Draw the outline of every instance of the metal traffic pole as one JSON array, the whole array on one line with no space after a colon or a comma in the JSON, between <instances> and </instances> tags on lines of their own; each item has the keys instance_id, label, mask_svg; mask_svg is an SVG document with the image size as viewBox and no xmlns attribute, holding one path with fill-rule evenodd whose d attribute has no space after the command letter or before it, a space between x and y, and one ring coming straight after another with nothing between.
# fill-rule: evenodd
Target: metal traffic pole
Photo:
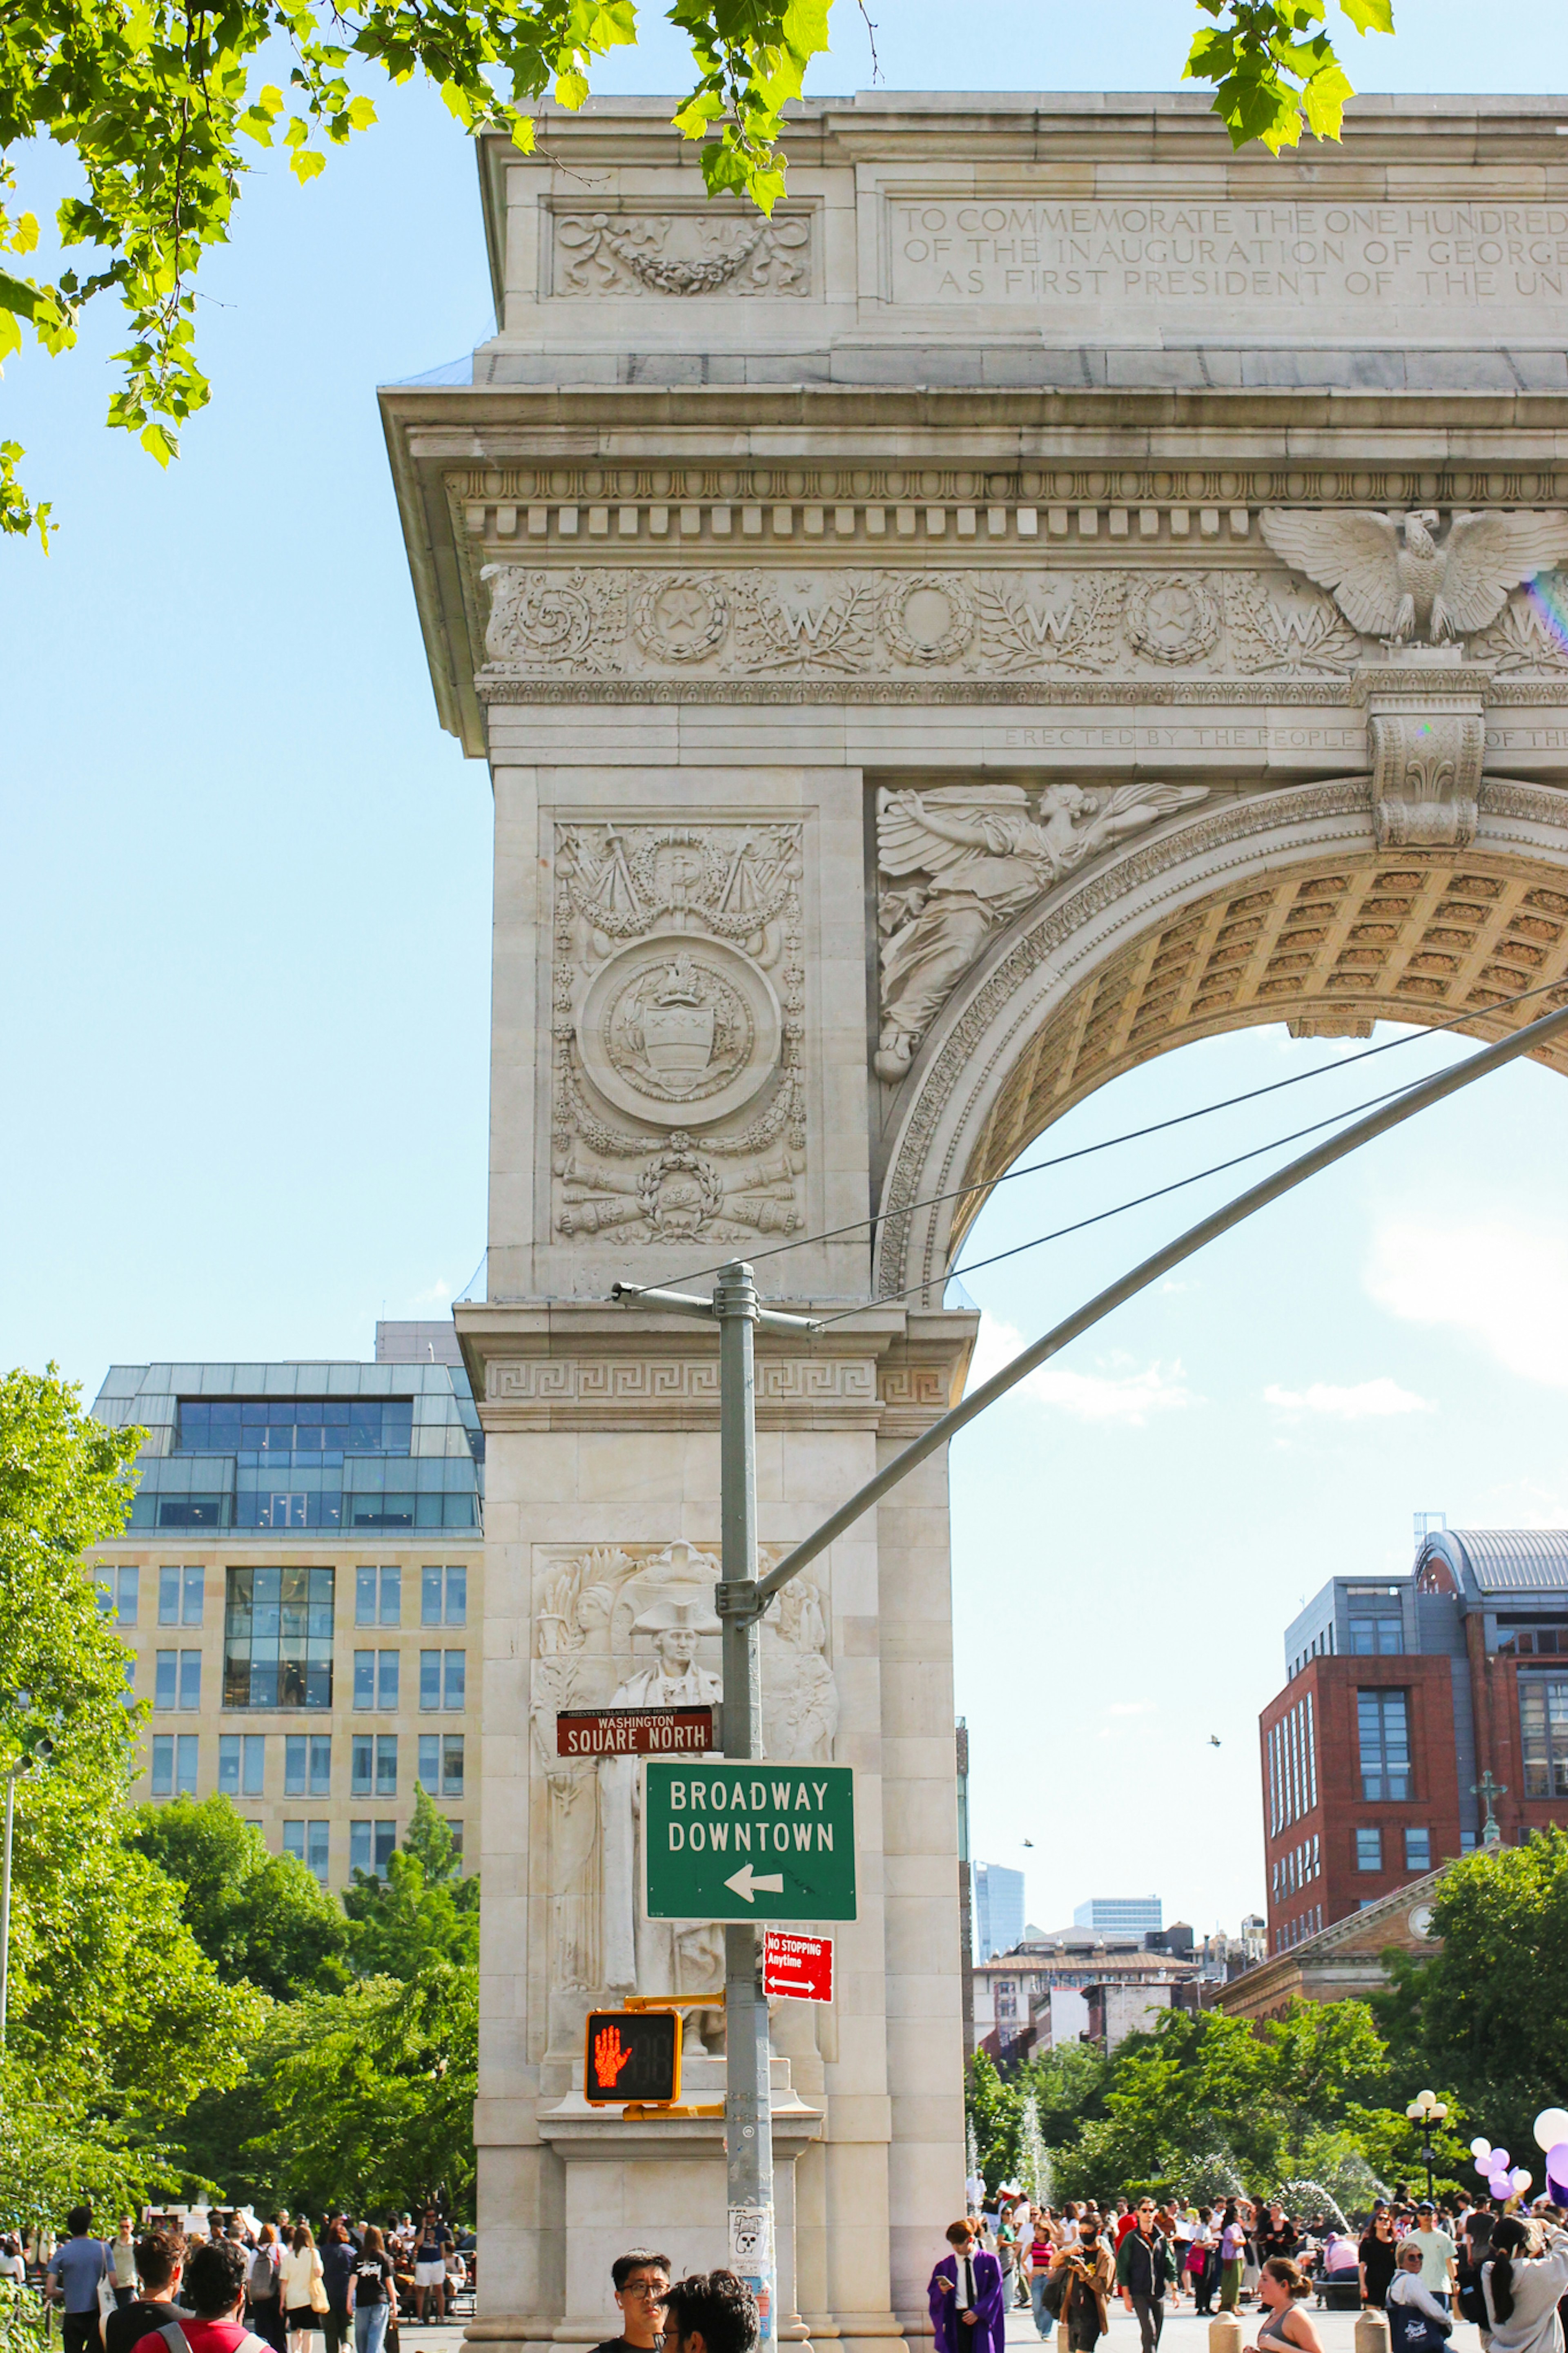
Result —
<instances>
[{"instance_id":1,"label":"metal traffic pole","mask_svg":"<svg viewBox=\"0 0 1568 2353\"><path fill-rule=\"evenodd\" d=\"M758 1590L753 1335L756 1325L809 1335L818 1328L818 1321L760 1307L752 1267L737 1261L720 1270L712 1300L620 1283L612 1296L718 1321L721 1334L721 1519L722 1578L714 1597L722 1627L723 1754L730 1760L757 1759L762 1754L760 1630L763 1608ZM758 2306L762 2353L771 2353L776 2342L776 2284L768 2011L761 1983L759 1928L743 1923L725 1926L726 2094L725 2137L731 2266L751 2286Z\"/></svg>"}]
</instances>

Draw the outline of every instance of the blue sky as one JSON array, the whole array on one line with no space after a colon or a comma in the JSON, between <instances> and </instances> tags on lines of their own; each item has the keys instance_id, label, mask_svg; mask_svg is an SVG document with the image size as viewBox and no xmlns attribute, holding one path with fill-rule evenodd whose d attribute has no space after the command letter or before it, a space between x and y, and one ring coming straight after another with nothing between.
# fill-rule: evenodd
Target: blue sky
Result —
<instances>
[{"instance_id":1,"label":"blue sky","mask_svg":"<svg viewBox=\"0 0 1568 2353\"><path fill-rule=\"evenodd\" d=\"M0 601L9 666L0 896L7 1119L0 1146L0 1356L97 1381L111 1359L368 1352L375 1315L442 1313L483 1246L489 789L434 719L373 389L457 357L490 328L473 157L431 91L376 92L383 121L305 191L264 156L205 281L200 335L216 396L167 476L100 423L121 334L103 318L70 360L12 362L0 403L62 525L53 555L0 547ZM953 1466L960 1701L973 1725L976 1852L1028 1868L1030 1917L1053 1926L1086 1894L1160 1890L1171 1915L1233 1921L1261 1896L1256 1713L1279 1683L1284 1621L1330 1572L1403 1568L1414 1509L1446 1509L1454 1522L1568 1521L1561 1335L1568 1322L1561 1192L1568 1092L1533 1067L1503 1076L1278 1209L1134 1308L961 1441ZM872 0L885 87L1098 88L1173 83L1195 16L1177 0L1087 8L1032 0ZM1568 86L1563 19L1525 1L1404 0L1396 41L1346 39L1363 89L1537 90ZM1005 1191L970 1240L970 1258L1297 1124L1280 1101ZM1052 1151L1342 1055L1264 1029L1185 1050L1106 1090L1051 1133ZM1168 1205L971 1281L996 1324L1031 1334L1189 1214ZM644 47L600 75L604 90L679 88L681 45L655 21ZM842 92L870 80L867 35L850 0L838 0L837 46L812 87ZM24 196L51 202L50 160L29 158ZM1427 1069L1452 1049L1430 1040L1393 1060ZM1320 1083L1359 1100L1352 1071Z\"/></svg>"}]
</instances>

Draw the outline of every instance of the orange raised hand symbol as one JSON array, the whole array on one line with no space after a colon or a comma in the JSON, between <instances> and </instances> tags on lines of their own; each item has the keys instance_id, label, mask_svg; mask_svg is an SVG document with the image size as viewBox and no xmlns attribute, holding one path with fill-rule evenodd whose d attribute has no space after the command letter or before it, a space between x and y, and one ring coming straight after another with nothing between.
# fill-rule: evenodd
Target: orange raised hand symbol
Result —
<instances>
[{"instance_id":1,"label":"orange raised hand symbol","mask_svg":"<svg viewBox=\"0 0 1568 2353\"><path fill-rule=\"evenodd\" d=\"M634 2055L630 2046L623 2046L618 2027L612 2026L599 2031L595 2038L595 2063L596 2075L600 2083L613 2085Z\"/></svg>"}]
</instances>

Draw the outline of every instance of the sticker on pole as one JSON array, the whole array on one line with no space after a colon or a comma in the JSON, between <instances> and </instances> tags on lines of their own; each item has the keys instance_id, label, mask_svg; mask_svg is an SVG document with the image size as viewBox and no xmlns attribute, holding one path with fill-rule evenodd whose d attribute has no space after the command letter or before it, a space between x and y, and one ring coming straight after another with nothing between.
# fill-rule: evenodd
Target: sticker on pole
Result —
<instances>
[{"instance_id":1,"label":"sticker on pole","mask_svg":"<svg viewBox=\"0 0 1568 2353\"><path fill-rule=\"evenodd\" d=\"M730 2255L732 2267L742 2270L767 2265L773 2260L772 2208L762 2206L731 2206L728 2211Z\"/></svg>"},{"instance_id":2,"label":"sticker on pole","mask_svg":"<svg viewBox=\"0 0 1568 2353\"><path fill-rule=\"evenodd\" d=\"M831 1938L771 1927L764 1932L763 1960L763 1989L767 1998L791 1998L827 2003L833 2000L833 1942Z\"/></svg>"},{"instance_id":3,"label":"sticker on pole","mask_svg":"<svg viewBox=\"0 0 1568 2353\"><path fill-rule=\"evenodd\" d=\"M853 1767L841 1766L647 1757L643 1764L647 1908L649 1917L711 1922L804 1922L853 1920L857 1917Z\"/></svg>"}]
</instances>

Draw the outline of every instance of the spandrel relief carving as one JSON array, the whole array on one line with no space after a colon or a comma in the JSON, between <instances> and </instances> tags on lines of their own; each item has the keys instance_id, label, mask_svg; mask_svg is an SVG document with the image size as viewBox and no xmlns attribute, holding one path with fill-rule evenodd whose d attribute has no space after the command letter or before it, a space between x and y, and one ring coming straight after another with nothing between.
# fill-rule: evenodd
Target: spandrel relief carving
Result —
<instances>
[{"instance_id":1,"label":"spandrel relief carving","mask_svg":"<svg viewBox=\"0 0 1568 2353\"><path fill-rule=\"evenodd\" d=\"M805 1143L801 827L785 825L683 827L562 826L557 832L554 967L555 1091L552 1144L553 1231L566 1240L613 1230L618 1242L740 1241L795 1231L802 1223Z\"/></svg>"},{"instance_id":2,"label":"spandrel relief carving","mask_svg":"<svg viewBox=\"0 0 1568 2353\"><path fill-rule=\"evenodd\" d=\"M881 999L877 1072L891 1082L906 1074L920 1040L952 988L994 933L1097 853L1207 797L1207 788L1152 783L1103 791L1062 782L1034 790L1013 785L944 787L924 793L885 791L879 795L878 826Z\"/></svg>"},{"instance_id":3,"label":"spandrel relief carving","mask_svg":"<svg viewBox=\"0 0 1568 2353\"><path fill-rule=\"evenodd\" d=\"M583 1548L541 1546L535 1554L531 1723L537 1772L542 1778L549 1823L542 1886L548 1890L549 1979L552 1995L704 1993L723 1984L722 1932L709 1926L648 1920L640 1884L639 1773L637 1758L560 1758L556 1753L556 1715L562 1708L689 1706L720 1702L720 1624L713 1609L713 1588L721 1570L717 1551L680 1543ZM793 1582L763 1625L763 1754L794 1762L830 1761L840 1706L830 1663L828 1609L820 1586L805 1577ZM720 2012L697 2011L695 2032L710 2042L722 2031ZM784 1554L781 1546L763 1550L764 1568Z\"/></svg>"},{"instance_id":4,"label":"spandrel relief carving","mask_svg":"<svg viewBox=\"0 0 1568 2353\"><path fill-rule=\"evenodd\" d=\"M483 682L526 677L800 679L919 681L1225 677L1272 671L1311 677L1346 677L1368 649L1323 588L1276 576L1123 567L1099 570L852 565L643 569L615 566L537 569L499 562L481 571L489 597Z\"/></svg>"}]
</instances>

